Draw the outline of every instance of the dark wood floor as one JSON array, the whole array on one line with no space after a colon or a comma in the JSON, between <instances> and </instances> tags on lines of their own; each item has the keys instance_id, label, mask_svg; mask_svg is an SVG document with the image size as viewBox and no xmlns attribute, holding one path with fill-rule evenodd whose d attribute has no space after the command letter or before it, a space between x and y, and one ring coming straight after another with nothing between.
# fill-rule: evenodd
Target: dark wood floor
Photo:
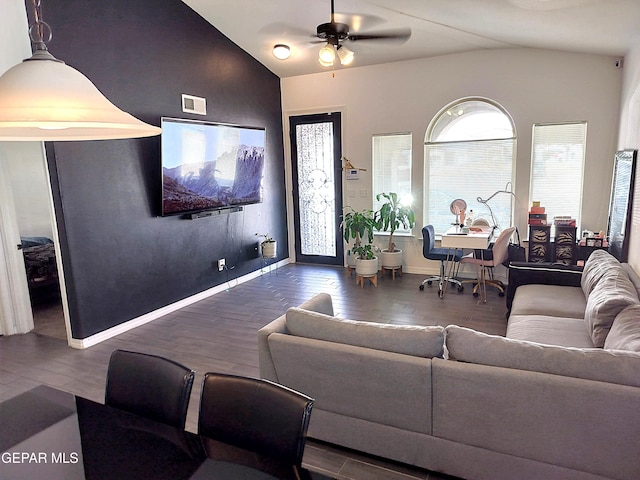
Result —
<instances>
[{"instance_id":1,"label":"dark wood floor","mask_svg":"<svg viewBox=\"0 0 640 480\"><path fill-rule=\"evenodd\" d=\"M443 300L436 293L437 286L418 289L423 276L406 274L393 280L388 276L379 279L377 288L369 283L363 288L356 286L354 277L341 268L292 264L237 286L230 284L228 290L85 350L71 349L61 339L39 333L0 337L0 401L10 398L38 385L45 384L97 401L103 401L105 377L109 356L114 349L120 348L162 355L180 362L196 370L197 374L188 414L187 429L195 431L201 376L209 370L258 377L257 330L286 311L320 292L331 293L337 315L344 318L393 324L440 325L457 324L493 334L504 335L506 328L504 297L499 297L495 290L489 289L487 302L483 304L470 294L470 287L462 295L451 289ZM342 479L436 480L450 477L384 461L311 441L305 450L304 465Z\"/></svg>"}]
</instances>

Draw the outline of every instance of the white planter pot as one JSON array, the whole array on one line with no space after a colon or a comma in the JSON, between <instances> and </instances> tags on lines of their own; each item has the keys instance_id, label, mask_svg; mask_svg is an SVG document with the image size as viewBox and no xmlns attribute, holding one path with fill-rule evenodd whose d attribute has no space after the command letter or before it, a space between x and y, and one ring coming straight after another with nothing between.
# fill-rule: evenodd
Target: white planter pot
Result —
<instances>
[{"instance_id":1,"label":"white planter pot","mask_svg":"<svg viewBox=\"0 0 640 480\"><path fill-rule=\"evenodd\" d=\"M262 255L263 258L276 258L277 256L277 241L272 241L274 242L263 242L261 243Z\"/></svg>"},{"instance_id":2,"label":"white planter pot","mask_svg":"<svg viewBox=\"0 0 640 480\"><path fill-rule=\"evenodd\" d=\"M382 267L393 268L401 267L402 265L403 254L402 250L397 249L393 252L389 252L387 249L381 251L381 263Z\"/></svg>"},{"instance_id":3,"label":"white planter pot","mask_svg":"<svg viewBox=\"0 0 640 480\"><path fill-rule=\"evenodd\" d=\"M377 275L378 269L378 258L374 256L374 259L369 260L357 259L355 263L356 270L356 274L365 277L369 277Z\"/></svg>"}]
</instances>

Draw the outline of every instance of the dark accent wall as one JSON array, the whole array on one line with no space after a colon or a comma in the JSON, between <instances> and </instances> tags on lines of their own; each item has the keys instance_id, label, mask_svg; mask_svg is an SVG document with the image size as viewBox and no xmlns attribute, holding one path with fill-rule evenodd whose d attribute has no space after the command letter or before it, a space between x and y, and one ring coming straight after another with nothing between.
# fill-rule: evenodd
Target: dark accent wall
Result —
<instances>
[{"instance_id":1,"label":"dark accent wall","mask_svg":"<svg viewBox=\"0 0 640 480\"><path fill-rule=\"evenodd\" d=\"M140 139L79 142L54 142L46 145L59 231L73 337L82 339L263 267L257 248L259 240L255 233L269 233L278 240L279 260L288 256L286 221L284 161L279 78L220 33L180 0L48 0L44 5L43 17L51 26L54 37L49 47L52 54L85 74L118 107L151 124L159 125L161 116L199 119L267 128L263 203L244 207L244 211L193 220L160 216L161 175L160 164L160 137ZM181 113L181 93L207 98L207 116ZM217 260L224 257L229 270L218 273Z\"/></svg>"}]
</instances>

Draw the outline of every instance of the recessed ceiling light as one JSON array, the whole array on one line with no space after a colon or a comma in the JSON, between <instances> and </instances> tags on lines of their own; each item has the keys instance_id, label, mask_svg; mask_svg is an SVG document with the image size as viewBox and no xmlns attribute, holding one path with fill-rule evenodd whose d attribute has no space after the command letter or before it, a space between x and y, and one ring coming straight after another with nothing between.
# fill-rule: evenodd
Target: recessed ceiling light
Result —
<instances>
[{"instance_id":1,"label":"recessed ceiling light","mask_svg":"<svg viewBox=\"0 0 640 480\"><path fill-rule=\"evenodd\" d=\"M272 52L275 57L281 60L285 60L289 58L291 54L291 51L289 46L284 44L276 44L273 48Z\"/></svg>"}]
</instances>

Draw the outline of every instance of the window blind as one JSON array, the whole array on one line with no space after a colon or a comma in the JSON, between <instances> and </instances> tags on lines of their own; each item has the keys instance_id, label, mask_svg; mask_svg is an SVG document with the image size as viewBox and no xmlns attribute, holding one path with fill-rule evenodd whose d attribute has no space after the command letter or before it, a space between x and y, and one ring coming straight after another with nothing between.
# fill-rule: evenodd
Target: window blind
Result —
<instances>
[{"instance_id":1,"label":"window blind","mask_svg":"<svg viewBox=\"0 0 640 480\"><path fill-rule=\"evenodd\" d=\"M396 134L381 134L372 136L372 151L373 159L372 163L373 195L373 210L378 210L382 202L378 202L375 197L380 193L396 192L400 200L411 198L411 175L412 153L412 133L398 133ZM410 230L398 229L396 233L408 233Z\"/></svg>"},{"instance_id":2,"label":"window blind","mask_svg":"<svg viewBox=\"0 0 640 480\"><path fill-rule=\"evenodd\" d=\"M507 183L512 182L514 139L486 140L428 143L425 148L425 209L426 215L425 224L432 224L437 233L444 233L456 219L450 211L450 204L454 199L461 198L467 203L467 215L473 210L474 218L486 218L491 224L491 216L487 207L476 201L478 197L486 199L498 190L504 190ZM505 229L511 225L511 195L497 195L489 203L499 226Z\"/></svg>"},{"instance_id":3,"label":"window blind","mask_svg":"<svg viewBox=\"0 0 640 480\"><path fill-rule=\"evenodd\" d=\"M548 222L552 223L554 216L569 216L576 219L578 227L580 223L582 198L584 163L586 150L586 122L576 122L557 124L537 124L533 126L530 201L538 201L544 207Z\"/></svg>"}]
</instances>

